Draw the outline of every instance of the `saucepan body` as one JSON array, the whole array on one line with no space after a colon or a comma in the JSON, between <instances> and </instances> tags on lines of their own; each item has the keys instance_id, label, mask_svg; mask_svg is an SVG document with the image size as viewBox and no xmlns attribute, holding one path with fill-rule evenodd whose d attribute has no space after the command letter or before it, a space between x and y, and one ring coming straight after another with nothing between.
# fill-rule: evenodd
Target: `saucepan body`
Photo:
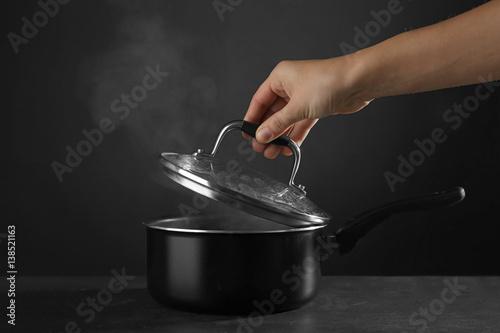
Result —
<instances>
[{"instance_id":1,"label":"saucepan body","mask_svg":"<svg viewBox=\"0 0 500 333\"><path fill-rule=\"evenodd\" d=\"M321 272L319 262L326 252L318 242L323 225L307 228L292 228L250 216L242 220L241 216L222 215L217 216L175 217L146 222L147 246L147 281L149 294L159 302L170 307L191 311L225 313L243 313L257 310L264 314L291 310L302 306L314 298L318 291Z\"/></svg>"}]
</instances>

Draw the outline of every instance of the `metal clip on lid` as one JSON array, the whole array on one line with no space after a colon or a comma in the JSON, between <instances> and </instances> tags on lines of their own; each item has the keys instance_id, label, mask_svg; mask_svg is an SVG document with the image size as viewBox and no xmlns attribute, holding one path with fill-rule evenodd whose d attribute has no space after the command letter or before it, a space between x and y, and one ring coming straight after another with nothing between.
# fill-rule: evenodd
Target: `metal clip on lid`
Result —
<instances>
[{"instance_id":1,"label":"metal clip on lid","mask_svg":"<svg viewBox=\"0 0 500 333\"><path fill-rule=\"evenodd\" d=\"M234 130L240 130L254 138L256 137L256 132L259 126L259 125L242 120L236 120L230 122L223 126L217 138L211 153L205 154L203 149L199 149L193 154L198 155L202 155L210 157L214 157L220 145L226 134ZM304 185L295 185L294 180L299 168L301 159L301 153L300 148L290 137L283 135L270 142L272 144L287 147L292 151L294 158L294 164L288 184L292 187L297 189L305 195L306 193Z\"/></svg>"}]
</instances>

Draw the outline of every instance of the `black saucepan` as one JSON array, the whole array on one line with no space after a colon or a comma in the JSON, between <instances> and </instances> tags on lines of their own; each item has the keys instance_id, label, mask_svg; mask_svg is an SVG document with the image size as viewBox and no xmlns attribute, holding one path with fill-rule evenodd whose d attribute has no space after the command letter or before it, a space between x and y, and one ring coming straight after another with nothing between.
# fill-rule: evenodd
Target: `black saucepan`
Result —
<instances>
[{"instance_id":1,"label":"black saucepan","mask_svg":"<svg viewBox=\"0 0 500 333\"><path fill-rule=\"evenodd\" d=\"M397 213L433 209L455 204L465 197L464 189L458 187L442 192L394 202L366 212L351 219L338 230L328 235L321 234L325 226L293 227L275 223L253 216L241 214L235 215L184 217L173 217L146 222L147 244L147 278L148 290L152 297L162 304L184 310L217 313L249 313L253 311L268 314L294 309L303 306L317 295L321 273L319 264L335 253L345 254L350 251L361 237L390 216Z\"/></svg>"}]
</instances>

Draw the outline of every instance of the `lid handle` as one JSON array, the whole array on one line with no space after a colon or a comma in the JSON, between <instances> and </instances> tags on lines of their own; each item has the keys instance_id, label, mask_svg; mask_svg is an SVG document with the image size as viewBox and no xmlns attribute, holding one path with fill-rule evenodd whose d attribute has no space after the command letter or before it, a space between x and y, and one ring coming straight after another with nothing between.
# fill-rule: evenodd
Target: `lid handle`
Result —
<instances>
[{"instance_id":1,"label":"lid handle","mask_svg":"<svg viewBox=\"0 0 500 333\"><path fill-rule=\"evenodd\" d=\"M256 132L259 126L258 124L253 123L245 121L243 121L243 123L241 127L241 131L245 133L254 138L256 137ZM289 136L283 135L279 137L270 142L270 144L286 147L290 144L290 141L292 141Z\"/></svg>"},{"instance_id":2,"label":"lid handle","mask_svg":"<svg viewBox=\"0 0 500 333\"><path fill-rule=\"evenodd\" d=\"M205 154L203 150L199 149L194 155L208 155L210 157L214 157L222 141L226 134L234 130L240 130L245 133L254 138L259 125L257 124L241 120L237 120L226 123L222 128L219 133L211 153L209 154ZM288 185L297 189L305 195L306 193L304 185L296 185L294 182L295 177L299 169L301 157L301 152L299 146L289 137L285 135L282 135L269 143L289 148L292 152L294 156L294 163Z\"/></svg>"}]
</instances>

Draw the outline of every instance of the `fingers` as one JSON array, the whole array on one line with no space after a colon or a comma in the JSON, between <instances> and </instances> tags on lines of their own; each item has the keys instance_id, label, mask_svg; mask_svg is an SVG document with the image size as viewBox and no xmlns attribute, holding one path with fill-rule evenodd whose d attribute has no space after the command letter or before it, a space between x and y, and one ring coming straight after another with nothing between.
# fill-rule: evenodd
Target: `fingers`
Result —
<instances>
[{"instance_id":1,"label":"fingers","mask_svg":"<svg viewBox=\"0 0 500 333\"><path fill-rule=\"evenodd\" d=\"M312 128L316 123L319 119L305 119L301 121L297 123L296 123L293 131L290 135L290 138L294 141L300 146L302 143L306 138ZM281 148L282 153L286 156L291 156L292 154L291 150L285 147Z\"/></svg>"},{"instance_id":2,"label":"fingers","mask_svg":"<svg viewBox=\"0 0 500 333\"><path fill-rule=\"evenodd\" d=\"M290 138L300 145L305 139L314 125L317 123L318 119L305 119L301 121L297 123L296 123L293 131L290 136Z\"/></svg>"},{"instance_id":3,"label":"fingers","mask_svg":"<svg viewBox=\"0 0 500 333\"><path fill-rule=\"evenodd\" d=\"M243 120L255 123L260 124L272 114L282 109L286 104L289 98L282 88L281 83L274 70L265 81L261 85L253 96L248 109ZM248 139L251 138L247 135L243 134L244 137Z\"/></svg>"},{"instance_id":4,"label":"fingers","mask_svg":"<svg viewBox=\"0 0 500 333\"><path fill-rule=\"evenodd\" d=\"M275 101L267 109L261 116L261 118L258 122L254 122L258 124L259 124L266 120L270 117L275 113L280 111L287 103L283 98L279 97L277 97ZM256 146L256 151L261 152L265 149L260 147L264 147L267 145L263 144L259 146L255 144L259 141L253 140L256 142L252 144ZM244 137L247 139L251 139L251 137L245 134Z\"/></svg>"},{"instance_id":5,"label":"fingers","mask_svg":"<svg viewBox=\"0 0 500 333\"><path fill-rule=\"evenodd\" d=\"M260 153L264 152L265 157L269 159L273 159L278 156L281 149L281 147L274 145L261 143L254 139L252 141L252 146L255 151ZM282 98L278 98L268 110L263 117L264 120L268 119L271 115L281 110L286 103Z\"/></svg>"},{"instance_id":6,"label":"fingers","mask_svg":"<svg viewBox=\"0 0 500 333\"><path fill-rule=\"evenodd\" d=\"M260 153L263 152L265 157L269 159L275 159L281 151L285 156L291 156L292 152L289 148L278 146L271 144L263 144L254 139L252 143L254 150ZM307 136L311 129L316 123L319 119L306 119L302 121L297 123L296 123L292 133L288 136L300 146Z\"/></svg>"},{"instance_id":7,"label":"fingers","mask_svg":"<svg viewBox=\"0 0 500 333\"><path fill-rule=\"evenodd\" d=\"M259 142L255 139L252 139L252 147L256 152L261 153L267 148L268 144L263 144Z\"/></svg>"},{"instance_id":8,"label":"fingers","mask_svg":"<svg viewBox=\"0 0 500 333\"><path fill-rule=\"evenodd\" d=\"M261 153L263 152L265 157L269 159L275 159L282 151L286 156L290 156L293 153L287 148L268 144L266 143L281 135L289 132L296 121L295 119L300 119L300 117L288 115L287 110L292 110L291 102L287 103L284 98L276 96L275 97L274 101L262 112L265 105L252 100L253 107L252 110L257 110L256 105L262 107L257 111L262 113L258 116L247 113L245 120L263 124L258 128L257 134L263 127L266 128L270 122L270 126L272 133L272 137L264 142L256 140L257 139L252 140L252 146L255 151ZM296 124L296 126L291 136L294 141L302 142L311 128L317 120L313 119L306 119ZM266 101L269 102L270 98Z\"/></svg>"},{"instance_id":9,"label":"fingers","mask_svg":"<svg viewBox=\"0 0 500 333\"><path fill-rule=\"evenodd\" d=\"M262 117L268 109L274 102L278 96L272 91L270 82L270 78L267 78L261 85L252 98L248 109L245 115L244 120L253 123L260 124ZM252 139L248 134L242 133L243 137L246 139Z\"/></svg>"},{"instance_id":10,"label":"fingers","mask_svg":"<svg viewBox=\"0 0 500 333\"><path fill-rule=\"evenodd\" d=\"M271 141L285 132L295 123L300 120L302 120L297 112L295 112L295 104L293 100L290 100L280 111L273 114L266 120L264 121L258 129L256 134L256 138L259 142L263 143L267 143Z\"/></svg>"},{"instance_id":11,"label":"fingers","mask_svg":"<svg viewBox=\"0 0 500 333\"><path fill-rule=\"evenodd\" d=\"M281 151L282 148L283 147L270 144L264 151L264 156L269 159L273 159L277 157Z\"/></svg>"},{"instance_id":12,"label":"fingers","mask_svg":"<svg viewBox=\"0 0 500 333\"><path fill-rule=\"evenodd\" d=\"M294 102L289 93L283 86L282 77L278 75L277 66L270 75L261 85L254 95L244 118L245 121L261 124L256 133L256 140L252 140L253 149L257 152L263 152L266 157L271 159L276 157L282 151L282 147L266 144L289 130L293 124L303 119L304 112L299 112L299 108L295 107ZM314 123L310 121L298 128L298 133L294 132L294 136L303 139ZM288 156L292 153L288 150L283 150ZM248 139L249 135L243 134L244 137Z\"/></svg>"},{"instance_id":13,"label":"fingers","mask_svg":"<svg viewBox=\"0 0 500 333\"><path fill-rule=\"evenodd\" d=\"M274 103L278 96L272 90L270 81L271 79L270 77L264 81L254 95L251 101L248 109L243 120L255 123L260 124L262 117L266 112L270 106Z\"/></svg>"}]
</instances>

